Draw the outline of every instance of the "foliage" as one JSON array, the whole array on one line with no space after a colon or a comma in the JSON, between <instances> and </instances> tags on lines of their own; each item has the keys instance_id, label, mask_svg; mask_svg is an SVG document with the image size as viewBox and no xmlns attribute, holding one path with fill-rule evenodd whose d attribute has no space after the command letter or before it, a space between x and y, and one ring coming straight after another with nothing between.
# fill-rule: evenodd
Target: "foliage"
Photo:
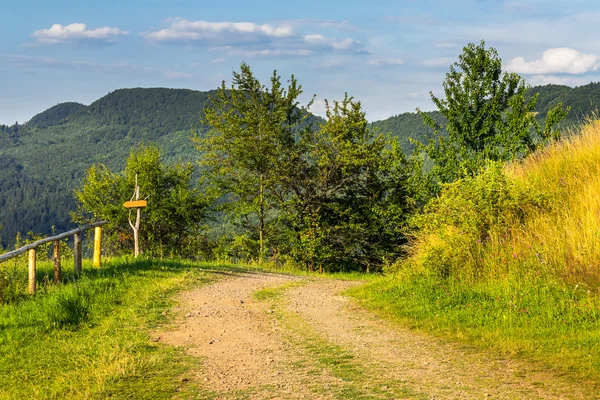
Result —
<instances>
[{"instance_id":1,"label":"foliage","mask_svg":"<svg viewBox=\"0 0 600 400\"><path fill-rule=\"evenodd\" d=\"M287 251L293 261L311 270L317 267L329 271L359 269L370 271L380 269L387 257L396 257L404 237L405 220L412 207L408 182L411 171L399 146L382 135L378 135L369 127L360 103L347 96L342 102L334 102L333 108L327 103L327 120L318 131L305 131L298 142L293 168L280 186L289 187L290 196L283 199L284 224L291 228L286 234L282 232L280 236L285 243L281 245L280 250Z\"/></svg>"},{"instance_id":2,"label":"foliage","mask_svg":"<svg viewBox=\"0 0 600 400\"><path fill-rule=\"evenodd\" d=\"M0 233L0 241L4 247L12 246L17 232L33 231L48 235L54 225L59 233L74 227L68 212L76 207L72 193L80 184L90 166L101 162L113 171L122 169L130 151L143 141L156 143L167 162L191 161L197 158L197 153L190 145L189 128L201 116L210 96L217 92L203 92L175 89L118 89L88 106L71 103L60 104L37 115L26 124L0 125L0 223L4 228ZM540 92L536 108L538 123L543 124L548 110L558 102L572 106L572 111L559 127L573 125L590 116L598 106L600 92L598 84L594 83L574 88L545 86L532 88L528 93ZM410 154L414 147L409 138L422 142L431 131L415 113L405 113L370 125L381 132L389 133L398 140L405 153ZM430 116L443 128L446 122L437 111ZM195 127L201 137L208 128L201 124ZM312 115L308 120L321 121Z\"/></svg>"},{"instance_id":3,"label":"foliage","mask_svg":"<svg viewBox=\"0 0 600 400\"><path fill-rule=\"evenodd\" d=\"M415 216L412 221L415 227L415 237L408 251L410 255L408 260L400 261L396 267L405 267L443 278L452 276L456 279L472 280L504 273L501 265L493 266L487 264L481 256L484 247L490 243L507 237L515 226L522 224L534 214L549 208L548 197L506 174L501 164L492 163L478 175L464 178L443 187L440 196L432 199L426 206L422 214Z\"/></svg>"},{"instance_id":4,"label":"foliage","mask_svg":"<svg viewBox=\"0 0 600 400\"><path fill-rule=\"evenodd\" d=\"M472 176L478 173L488 160L497 161L507 161L529 154L546 141L557 138L561 135L553 127L567 115L568 110L563 110L560 103L547 112L546 125L543 131L535 118L534 112L538 96L533 96L529 102L525 102L525 95L527 88L524 81L518 74L501 72L501 60L494 48L487 49L483 41L477 46L471 43L465 47L457 62L451 65L444 84L445 98L441 99L431 93L431 98L439 111L447 120L444 130L448 136L443 135L441 128L431 116L418 111L427 125L434 130L434 135L427 144L421 144L420 149L432 159L434 164L431 174L437 182L451 182L461 177Z\"/></svg>"},{"instance_id":5,"label":"foliage","mask_svg":"<svg viewBox=\"0 0 600 400\"><path fill-rule=\"evenodd\" d=\"M197 148L204 154L201 163L206 169L209 183L218 196L226 198L223 209L232 214L238 223L245 223L258 237L258 258L263 261L265 253L265 241L269 240L266 233L269 216L274 207L274 201L290 149L294 144L296 132L309 115L307 111L310 106L299 108L297 99L303 91L293 75L286 90L282 87L281 79L275 71L271 79L271 87L267 88L258 81L247 64L241 63L240 72L234 72L232 87L226 88L224 80L211 105L205 109L204 123L213 128L204 139L196 136Z\"/></svg>"},{"instance_id":6,"label":"foliage","mask_svg":"<svg viewBox=\"0 0 600 400\"><path fill-rule=\"evenodd\" d=\"M106 165L99 164L92 166L89 170L82 188L75 192L78 203L77 211L73 215L74 220L81 223L97 220L109 220L108 230L111 234L107 243L114 251L121 251L131 247L132 234L127 218L136 219L121 205L130 198L138 176L141 198L148 200L148 206L143 209L140 233L140 247L143 252L159 256L172 255L195 255L194 243L201 235L200 231L208 203L198 190L190 187L194 167L190 164L165 165L161 158L160 150L155 145L148 145L131 152L124 170L114 174Z\"/></svg>"},{"instance_id":7,"label":"foliage","mask_svg":"<svg viewBox=\"0 0 600 400\"><path fill-rule=\"evenodd\" d=\"M327 120L317 130L307 123L309 105L301 108L296 101L302 90L293 76L286 91L282 89L279 75L273 74L270 88L261 85L245 63L239 72L234 73L233 86L229 89L223 84L211 108L205 110L206 122L214 128L204 139L198 139L198 146L205 157L200 161L207 169L211 185L220 197L221 209L233 216L238 225L244 224L251 229L241 229L234 239L225 243L230 255L242 256L245 252L262 261L266 255L276 262L291 262L312 271L317 268L327 270L380 269L387 257L396 257L402 240L406 217L412 206L408 185L410 171L399 146L370 128L360 104L348 96L342 101L327 106Z\"/></svg>"},{"instance_id":8,"label":"foliage","mask_svg":"<svg viewBox=\"0 0 600 400\"><path fill-rule=\"evenodd\" d=\"M55 106L36 116L24 125L0 126L0 222L4 227L0 239L4 246L12 246L17 232L35 231L46 235L50 234L53 225L59 233L74 228L69 212L77 208L72 191L78 188L88 169L96 163L102 163L112 170L122 170L130 151L143 142L153 142L160 148L166 162L192 161L196 157L190 146L189 130L207 103L210 93L175 89L140 89L122 89L111 93L88 106L67 103ZM198 126L198 130L201 134L207 127Z\"/></svg>"},{"instance_id":9,"label":"foliage","mask_svg":"<svg viewBox=\"0 0 600 400\"><path fill-rule=\"evenodd\" d=\"M408 259L395 265L399 270L408 273L423 273L441 278L446 277L471 282L495 279L519 279L524 278L562 281L572 285L580 284L595 291L600 281L600 273L596 267L600 252L598 237L600 230L597 214L600 204L597 194L600 189L598 178L600 171L600 123L594 122L584 128L580 134L554 144L529 156L522 161L502 168L489 168L478 176L461 180L444 187L440 196L427 206L425 213L415 219L419 230L411 241Z\"/></svg>"}]
</instances>

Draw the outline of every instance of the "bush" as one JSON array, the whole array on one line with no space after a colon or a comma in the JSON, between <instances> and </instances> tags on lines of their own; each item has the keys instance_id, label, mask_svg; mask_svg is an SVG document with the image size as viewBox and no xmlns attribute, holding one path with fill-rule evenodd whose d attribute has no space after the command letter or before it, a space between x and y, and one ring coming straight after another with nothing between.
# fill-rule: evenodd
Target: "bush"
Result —
<instances>
[{"instance_id":1,"label":"bush","mask_svg":"<svg viewBox=\"0 0 600 400\"><path fill-rule=\"evenodd\" d=\"M444 187L440 196L430 201L423 213L412 221L418 229L411 241L408 260L396 264L390 271L413 274L418 273L444 278L449 276L468 281L503 278L559 281L571 285L579 284L595 292L600 284L600 217L600 177L600 120L586 125L580 133L537 152L520 162L503 166L491 164L480 175L455 182Z\"/></svg>"},{"instance_id":2,"label":"bush","mask_svg":"<svg viewBox=\"0 0 600 400\"><path fill-rule=\"evenodd\" d=\"M502 272L485 263L483 255L490 243L497 243L509 237L512 230L521 225L531 216L549 207L549 198L522 182L508 175L500 163L491 163L479 175L462 179L450 184L445 185L440 196L431 200L426 206L424 212L413 219L413 225L418 230L409 248L409 260L395 266L396 270L404 265L410 265L412 270L444 278L456 276L466 279L476 279L482 276Z\"/></svg>"}]
</instances>

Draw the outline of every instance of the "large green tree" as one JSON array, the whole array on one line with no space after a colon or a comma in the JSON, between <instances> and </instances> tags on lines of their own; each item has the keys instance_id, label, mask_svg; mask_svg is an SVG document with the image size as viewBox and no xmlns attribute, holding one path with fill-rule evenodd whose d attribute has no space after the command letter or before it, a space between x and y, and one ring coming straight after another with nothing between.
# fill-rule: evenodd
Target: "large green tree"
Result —
<instances>
[{"instance_id":1,"label":"large green tree","mask_svg":"<svg viewBox=\"0 0 600 400\"><path fill-rule=\"evenodd\" d=\"M429 142L420 146L421 150L433 161L432 176L439 183L454 181L458 178L477 174L487 161L506 161L527 155L549 140L559 138L560 132L555 129L557 123L566 117L568 110L563 109L562 104L558 104L548 112L544 128L537 122L534 111L538 96L534 96L526 103L525 96L528 87L522 77L514 73L503 72L501 60L495 48L487 48L482 40L479 45L469 44L465 47L457 62L452 65L443 84L445 97L440 98L431 93L431 98L439 111L448 122L444 126L440 126L427 114L418 110L426 125L433 129L434 134Z\"/></svg>"},{"instance_id":2,"label":"large green tree","mask_svg":"<svg viewBox=\"0 0 600 400\"><path fill-rule=\"evenodd\" d=\"M297 143L295 156L291 158L293 166L280 185L287 189L288 196L282 199L282 226L289 228L279 235L281 247L295 263L303 265L308 269L343 270L355 269L372 270L380 269L387 258L392 259L398 256L404 237L405 222L412 205L408 182L411 176L407 161L398 144L370 128L360 103L347 96L342 102L327 103L326 122L320 125L320 129L302 131Z\"/></svg>"},{"instance_id":3,"label":"large green tree","mask_svg":"<svg viewBox=\"0 0 600 400\"><path fill-rule=\"evenodd\" d=\"M93 165L88 171L81 189L74 191L78 205L72 216L75 222L82 223L98 220L108 220L108 247L117 252L132 248L132 232L128 222L129 212L122 206L125 201L130 200L137 180L140 187L140 198L148 200L148 206L143 209L140 233L140 247L143 252L158 256L176 255L195 256L198 250L195 246L202 234L202 227L209 202L197 189L192 187L192 175L194 168L192 163L165 165L162 160L160 151L155 145L148 145L131 152L124 169L116 174L103 164Z\"/></svg>"},{"instance_id":4,"label":"large green tree","mask_svg":"<svg viewBox=\"0 0 600 400\"><path fill-rule=\"evenodd\" d=\"M213 128L203 137L196 135L196 144L202 155L201 162L207 178L207 185L221 200L222 210L233 217L236 223L250 231L251 236L258 244L258 259L264 259L268 240L269 222L276 211L276 196L285 197L281 192L281 177L290 166L290 152L295 145L298 132L309 115L310 102L306 107L299 107L298 98L303 90L293 75L286 89L282 84L280 76L274 71L270 81L270 87L261 84L247 64L242 63L239 72L234 72L232 87L227 87L224 81L214 97L209 107L205 108L203 123Z\"/></svg>"}]
</instances>

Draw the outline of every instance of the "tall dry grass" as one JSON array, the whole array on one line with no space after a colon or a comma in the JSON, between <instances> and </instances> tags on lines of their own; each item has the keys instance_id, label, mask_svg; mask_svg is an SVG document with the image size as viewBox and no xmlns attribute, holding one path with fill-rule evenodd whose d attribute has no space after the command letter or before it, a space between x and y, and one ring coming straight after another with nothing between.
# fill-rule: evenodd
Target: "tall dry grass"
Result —
<instances>
[{"instance_id":1,"label":"tall dry grass","mask_svg":"<svg viewBox=\"0 0 600 400\"><path fill-rule=\"evenodd\" d=\"M600 285L600 120L587 122L580 132L553 144L521 161L497 168L491 167L480 176L450 184L416 221L419 230L409 246L409 258L401 263L399 270L423 273L475 281L484 279L554 279L571 284L580 284L594 290Z\"/></svg>"}]
</instances>

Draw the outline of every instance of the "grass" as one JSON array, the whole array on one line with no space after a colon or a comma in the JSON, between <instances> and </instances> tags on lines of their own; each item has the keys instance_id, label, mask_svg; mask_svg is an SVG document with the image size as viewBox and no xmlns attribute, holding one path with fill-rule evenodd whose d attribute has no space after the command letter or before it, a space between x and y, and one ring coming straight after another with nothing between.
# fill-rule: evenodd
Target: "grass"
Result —
<instances>
[{"instance_id":1,"label":"grass","mask_svg":"<svg viewBox=\"0 0 600 400\"><path fill-rule=\"evenodd\" d=\"M600 369L600 119L582 127L579 133L547 147L518 162L488 169L478 176L453 183L414 220L419 227L408 247L408 257L390 269L391 275L348 292L366 306L405 325L476 346L494 349L504 354L537 360L544 365L569 374L576 379L591 379L598 385Z\"/></svg>"},{"instance_id":2,"label":"grass","mask_svg":"<svg viewBox=\"0 0 600 400\"><path fill-rule=\"evenodd\" d=\"M170 320L170 314L164 312L172 306L171 295L177 291L214 280L218 274L208 274L201 269L235 269L209 264L193 264L188 262L143 260L135 261L120 259L106 262L102 269L94 269L84 263L84 276L75 283L68 282L62 285L44 285L44 272L50 265L40 265L41 280L37 295L19 298L9 304L0 305L0 398L103 398L115 396L119 398L194 398L199 393L209 394L185 378L185 373L201 361L183 354L183 350L152 342L149 331Z\"/></svg>"},{"instance_id":3,"label":"grass","mask_svg":"<svg viewBox=\"0 0 600 400\"><path fill-rule=\"evenodd\" d=\"M348 294L356 298L365 306L377 313L411 328L423 330L448 339L497 351L507 356L536 360L557 371L569 373L575 379L590 379L599 384L598 377L600 373L600 301L598 297L578 287L566 288L563 284L546 282L542 284L526 281L484 282L475 284L449 279L440 281L430 277L402 279L388 277L348 291Z\"/></svg>"}]
</instances>

